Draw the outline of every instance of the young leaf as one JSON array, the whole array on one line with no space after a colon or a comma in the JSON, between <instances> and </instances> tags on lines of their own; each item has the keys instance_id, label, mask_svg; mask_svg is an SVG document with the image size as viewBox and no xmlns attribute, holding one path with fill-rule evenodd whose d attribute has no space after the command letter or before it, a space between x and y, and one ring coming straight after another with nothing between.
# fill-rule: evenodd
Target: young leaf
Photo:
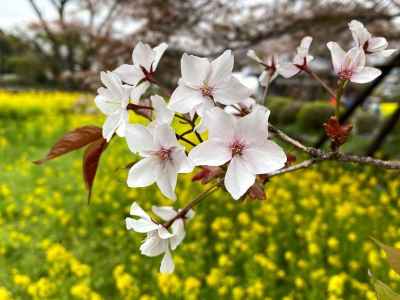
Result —
<instances>
[{"instance_id":1,"label":"young leaf","mask_svg":"<svg viewBox=\"0 0 400 300\"><path fill-rule=\"evenodd\" d=\"M101 155L104 151L108 145L106 139L101 138L88 145L85 151L83 159L83 175L86 186L88 190L88 202L90 202L91 193L93 184L96 174L99 162Z\"/></svg>"},{"instance_id":2,"label":"young leaf","mask_svg":"<svg viewBox=\"0 0 400 300\"><path fill-rule=\"evenodd\" d=\"M45 158L33 162L36 164L41 164L47 161L55 158L62 155L78 149L92 142L102 138L102 129L96 126L83 126L65 134L60 140L58 140L48 153Z\"/></svg>"},{"instance_id":3,"label":"young leaf","mask_svg":"<svg viewBox=\"0 0 400 300\"><path fill-rule=\"evenodd\" d=\"M391 267L396 273L400 274L400 250L389 246L382 243L374 238L371 237L371 238L380 248L384 250L387 256L388 261Z\"/></svg>"},{"instance_id":4,"label":"young leaf","mask_svg":"<svg viewBox=\"0 0 400 300\"><path fill-rule=\"evenodd\" d=\"M377 279L370 273L371 279L372 279L372 283L374 286L378 300L400 300L400 295L396 293L389 287L379 280Z\"/></svg>"},{"instance_id":5,"label":"young leaf","mask_svg":"<svg viewBox=\"0 0 400 300\"><path fill-rule=\"evenodd\" d=\"M335 147L337 148L344 144L348 138L352 129L352 125L350 124L345 125L341 125L335 116L333 116L329 118L327 122L323 124L325 131L327 135L331 140Z\"/></svg>"}]
</instances>

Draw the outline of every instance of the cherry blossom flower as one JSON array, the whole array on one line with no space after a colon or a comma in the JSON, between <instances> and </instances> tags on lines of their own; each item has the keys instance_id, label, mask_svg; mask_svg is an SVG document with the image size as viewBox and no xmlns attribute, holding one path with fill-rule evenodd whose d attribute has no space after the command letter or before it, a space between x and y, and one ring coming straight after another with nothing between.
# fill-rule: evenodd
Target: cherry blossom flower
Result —
<instances>
[{"instance_id":1,"label":"cherry blossom flower","mask_svg":"<svg viewBox=\"0 0 400 300\"><path fill-rule=\"evenodd\" d=\"M264 174L269 173L284 167L286 160L286 156L283 150L275 143L267 139L268 135L268 120L269 112L258 109L242 118L237 118L229 114L218 108L215 108L207 114L207 124L209 132L209 139L193 148L189 154L189 158L193 161L195 165L216 166L220 166L228 163L228 166L224 181L225 186L227 190L235 200L239 199L254 183L256 178L256 174Z\"/></svg>"},{"instance_id":2,"label":"cherry blossom flower","mask_svg":"<svg viewBox=\"0 0 400 300\"><path fill-rule=\"evenodd\" d=\"M156 182L162 193L169 198L175 200L176 196L174 191L176 186L178 173L190 173L194 167L185 154L184 147L178 143L174 132L168 124L162 124L158 126L145 127L136 123L135 125L128 125L126 129L126 138L128 146L131 151L140 155L144 158L133 165L129 171L127 182L129 187L146 187Z\"/></svg>"},{"instance_id":3,"label":"cherry blossom flower","mask_svg":"<svg viewBox=\"0 0 400 300\"><path fill-rule=\"evenodd\" d=\"M257 109L261 109L265 112L267 112L267 108L265 106L258 104L254 98L250 97L246 99L237 104L231 105L224 108L225 112L226 112L235 116L241 117L248 114L253 111Z\"/></svg>"},{"instance_id":4,"label":"cherry blossom flower","mask_svg":"<svg viewBox=\"0 0 400 300\"><path fill-rule=\"evenodd\" d=\"M120 136L124 136L125 127L128 121L128 114L127 107L129 100L130 89L124 87L119 77L115 74L111 72L101 72L101 80L106 88L100 87L97 92L98 94L95 99L96 105L107 117L102 129L103 137L109 142L111 138L116 132Z\"/></svg>"},{"instance_id":5,"label":"cherry blossom flower","mask_svg":"<svg viewBox=\"0 0 400 300\"><path fill-rule=\"evenodd\" d=\"M264 61L259 57L256 54L254 50L250 50L247 52L247 56L263 66L264 70L261 74L259 78L260 84L265 87L267 86L277 77L278 73L279 63L279 59L277 55L273 55L267 56L266 60Z\"/></svg>"},{"instance_id":6,"label":"cherry blossom flower","mask_svg":"<svg viewBox=\"0 0 400 300\"><path fill-rule=\"evenodd\" d=\"M169 104L169 108L175 112L184 113L191 113L193 116L195 111L202 117L205 112L214 107L215 102L225 105L229 105L237 103L249 97L252 92L246 87L236 78L232 74L234 62L234 58L230 50L226 50L223 54L211 62L206 58L183 54L181 61L181 67L182 77L179 81L178 86L172 94Z\"/></svg>"},{"instance_id":7,"label":"cherry blossom flower","mask_svg":"<svg viewBox=\"0 0 400 300\"><path fill-rule=\"evenodd\" d=\"M113 71L123 80L123 81L131 85L135 85L144 80L151 82L154 80L154 73L163 54L168 46L166 43L161 43L156 47L152 49L148 44L144 44L140 41L135 47L132 54L133 65L125 64L122 65Z\"/></svg>"},{"instance_id":8,"label":"cherry blossom flower","mask_svg":"<svg viewBox=\"0 0 400 300\"><path fill-rule=\"evenodd\" d=\"M278 69L278 73L282 75L283 77L288 78L292 77L302 71L307 70L309 63L313 60L313 56L309 55L309 49L311 45L312 41L312 37L307 36L302 39L299 47L297 47L297 52L291 63L284 63L280 65Z\"/></svg>"},{"instance_id":9,"label":"cherry blossom flower","mask_svg":"<svg viewBox=\"0 0 400 300\"><path fill-rule=\"evenodd\" d=\"M333 67L335 72L341 80L349 80L355 83L366 83L371 81L380 76L381 72L379 69L365 66L366 62L365 52L360 47L354 47L346 53L336 42L330 42L326 45L330 51L332 60Z\"/></svg>"},{"instance_id":10,"label":"cherry blossom flower","mask_svg":"<svg viewBox=\"0 0 400 300\"><path fill-rule=\"evenodd\" d=\"M395 49L385 49L389 46L387 40L383 37L373 37L370 32L366 29L362 23L356 20L352 20L348 25L352 33L355 42L357 47L361 47L365 52L368 56L383 57L385 58L390 56L398 50Z\"/></svg>"},{"instance_id":11,"label":"cherry blossom flower","mask_svg":"<svg viewBox=\"0 0 400 300\"><path fill-rule=\"evenodd\" d=\"M147 256L152 257L164 254L162 261L161 260L160 272L165 273L172 273L174 270L174 264L172 259L171 250L175 250L183 240L185 236L184 221L181 217L174 221L171 226L172 233L165 227L163 225L156 222L135 202L131 205L130 215L140 218L133 218L127 217L125 220L127 229L142 233L146 233L147 235L146 239L140 247L141 254ZM153 213L166 222L171 220L176 217L177 213L172 207L159 207L153 206L152 209ZM185 215L185 219L191 219L195 213L191 210Z\"/></svg>"}]
</instances>

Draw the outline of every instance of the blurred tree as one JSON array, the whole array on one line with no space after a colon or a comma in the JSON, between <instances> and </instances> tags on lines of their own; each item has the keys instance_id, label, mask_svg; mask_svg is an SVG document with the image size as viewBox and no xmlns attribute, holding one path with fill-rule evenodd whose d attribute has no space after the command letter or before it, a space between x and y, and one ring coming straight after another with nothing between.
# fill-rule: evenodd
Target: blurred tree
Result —
<instances>
[{"instance_id":1,"label":"blurred tree","mask_svg":"<svg viewBox=\"0 0 400 300\"><path fill-rule=\"evenodd\" d=\"M72 86L90 83L90 74L94 74L101 69L112 69L117 63L129 62L132 47L139 39L154 45L162 41L170 43L170 49L160 67L176 67L168 57L180 55L184 50L199 55L216 55L227 48L240 50L258 46L264 51L289 52L296 46L300 37L309 34L320 40L321 50L328 38L350 42L350 34L342 35L347 28L347 22L355 18L371 26L371 31L377 34L382 31L394 38L399 38L399 30L391 21L400 14L399 1L391 0L356 0L352 1L332 0L257 0L251 1L229 0L70 0L48 0L57 14L57 18L50 20L45 18L39 1L27 0L37 15L38 22L32 25L30 39L41 56L49 65L49 72L54 80L62 80ZM319 53L316 45L312 52ZM170 76L169 81L174 78Z\"/></svg>"}]
</instances>

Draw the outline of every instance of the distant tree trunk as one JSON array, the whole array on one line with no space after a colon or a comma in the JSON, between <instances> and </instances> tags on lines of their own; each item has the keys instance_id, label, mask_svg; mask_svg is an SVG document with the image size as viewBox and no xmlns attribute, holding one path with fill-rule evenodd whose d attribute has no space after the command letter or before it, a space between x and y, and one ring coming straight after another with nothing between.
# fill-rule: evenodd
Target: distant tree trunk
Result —
<instances>
[{"instance_id":1,"label":"distant tree trunk","mask_svg":"<svg viewBox=\"0 0 400 300\"><path fill-rule=\"evenodd\" d=\"M366 152L366 155L371 156L372 156L380 149L384 142L387 137L390 133L395 127L400 118L400 105L399 103L397 108L390 118L385 123L377 134L373 141Z\"/></svg>"},{"instance_id":2,"label":"distant tree trunk","mask_svg":"<svg viewBox=\"0 0 400 300\"><path fill-rule=\"evenodd\" d=\"M367 100L369 96L371 96L374 91L384 80L391 72L394 69L399 66L400 62L400 52L398 52L389 62L384 65L380 67L382 74L375 80L366 88L361 93L350 106L345 113L340 116L340 122L343 123L347 121L354 113L358 107L359 107ZM322 147L327 140L327 136L324 134L320 138L315 145L316 148Z\"/></svg>"}]
</instances>

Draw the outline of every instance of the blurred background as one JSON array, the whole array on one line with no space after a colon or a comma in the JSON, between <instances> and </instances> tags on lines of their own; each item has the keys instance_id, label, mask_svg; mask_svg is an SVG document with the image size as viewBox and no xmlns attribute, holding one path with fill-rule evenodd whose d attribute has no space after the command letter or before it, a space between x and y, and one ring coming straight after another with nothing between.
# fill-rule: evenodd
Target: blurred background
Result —
<instances>
[{"instance_id":1,"label":"blurred background","mask_svg":"<svg viewBox=\"0 0 400 300\"><path fill-rule=\"evenodd\" d=\"M400 26L399 22L400 2L395 0L327 1L313 0L306 1L296 0L211 1L139 0L131 1L115 0L15 0L4 5L0 13L0 86L11 90L44 89L94 91L99 85L99 71L112 70L121 63L130 63L132 48L140 40L155 46L163 41L169 43L169 48L161 62L159 80L173 88L180 74L179 59L183 52L204 56L215 57L227 48L235 50L236 70L244 80L254 87L256 77L261 70L245 56L248 49L255 49L262 55L274 53L281 55L281 60L289 60L302 37L309 34L315 38L310 52L317 58L311 67L334 87L335 81L331 69L330 57L325 44L331 40L337 41L346 49L352 45L352 38L347 25L351 19L361 20L375 36L386 36L392 48L398 45ZM376 133L378 129L377 122L395 112L393 118L398 119L400 114L396 99L400 91L397 84L399 55L387 61L371 61L376 65L384 69L384 74L373 88L365 92L365 86L352 85L344 97L347 107L355 105L345 118L356 117L360 134ZM303 75L287 80L280 78L273 83L270 91L272 95L292 98L287 108L282 98L275 105L272 100L270 105L277 119L274 123L292 123L304 114L297 115L308 100L322 100L306 108L306 115L322 110L321 119L331 112L325 93L316 82ZM372 139L368 145L362 143L363 149L356 149L372 155L380 149L387 135L395 126L378 135L380 139ZM308 129L320 128L320 121L315 124L305 124ZM322 139L315 138L318 146Z\"/></svg>"},{"instance_id":2,"label":"blurred background","mask_svg":"<svg viewBox=\"0 0 400 300\"><path fill-rule=\"evenodd\" d=\"M274 52L289 61L303 36L310 35L314 38L310 53L316 58L310 67L334 88L336 83L326 43L332 40L340 43L347 50L353 43L347 23L354 19L363 22L373 35L387 37L390 49L400 46L400 1L392 0L237 0L15 0L0 2L0 300L19 299L189 299L281 299L285 300L304 299L377 299L367 277L367 268L399 293L400 276L389 269L381 253L368 237L373 236L391 245L400 246L400 180L397 172L378 170L374 168L327 163L301 173L295 173L271 180L266 187L266 201L235 202L223 193L217 193L199 207L183 244L174 254L176 272L169 276L158 274L159 260L140 256L138 248L143 236L126 232L123 221L133 200L147 210L153 205L172 205L153 187L142 189L127 189L125 165L133 159L124 142L117 139L103 156L96 180L91 205L86 205L86 194L81 176L82 152L76 152L39 167L32 164L33 160L41 158L61 135L74 128L88 124L102 125L104 118L93 105L95 91L100 85L98 72L113 69L123 63L131 63L131 53L138 40L154 46L165 41L170 45L161 61L157 74L159 80L167 87L174 88L180 75L179 61L183 52L214 58L228 48L234 50L236 75L260 94L257 79L262 70L245 55L252 48L263 57ZM396 53L386 61L371 61L384 72L375 82L365 85L351 84L345 93L342 120L354 124L351 139L344 147L345 151L393 159L399 159L400 139L400 54ZM270 120L301 141L320 147L328 147L321 126L334 113L334 107L328 96L319 85L303 74L289 80L278 77L271 85L267 105L272 112ZM179 201L173 206L181 206L204 188L183 175L178 184ZM285 147L286 152L302 158L295 150Z\"/></svg>"}]
</instances>

